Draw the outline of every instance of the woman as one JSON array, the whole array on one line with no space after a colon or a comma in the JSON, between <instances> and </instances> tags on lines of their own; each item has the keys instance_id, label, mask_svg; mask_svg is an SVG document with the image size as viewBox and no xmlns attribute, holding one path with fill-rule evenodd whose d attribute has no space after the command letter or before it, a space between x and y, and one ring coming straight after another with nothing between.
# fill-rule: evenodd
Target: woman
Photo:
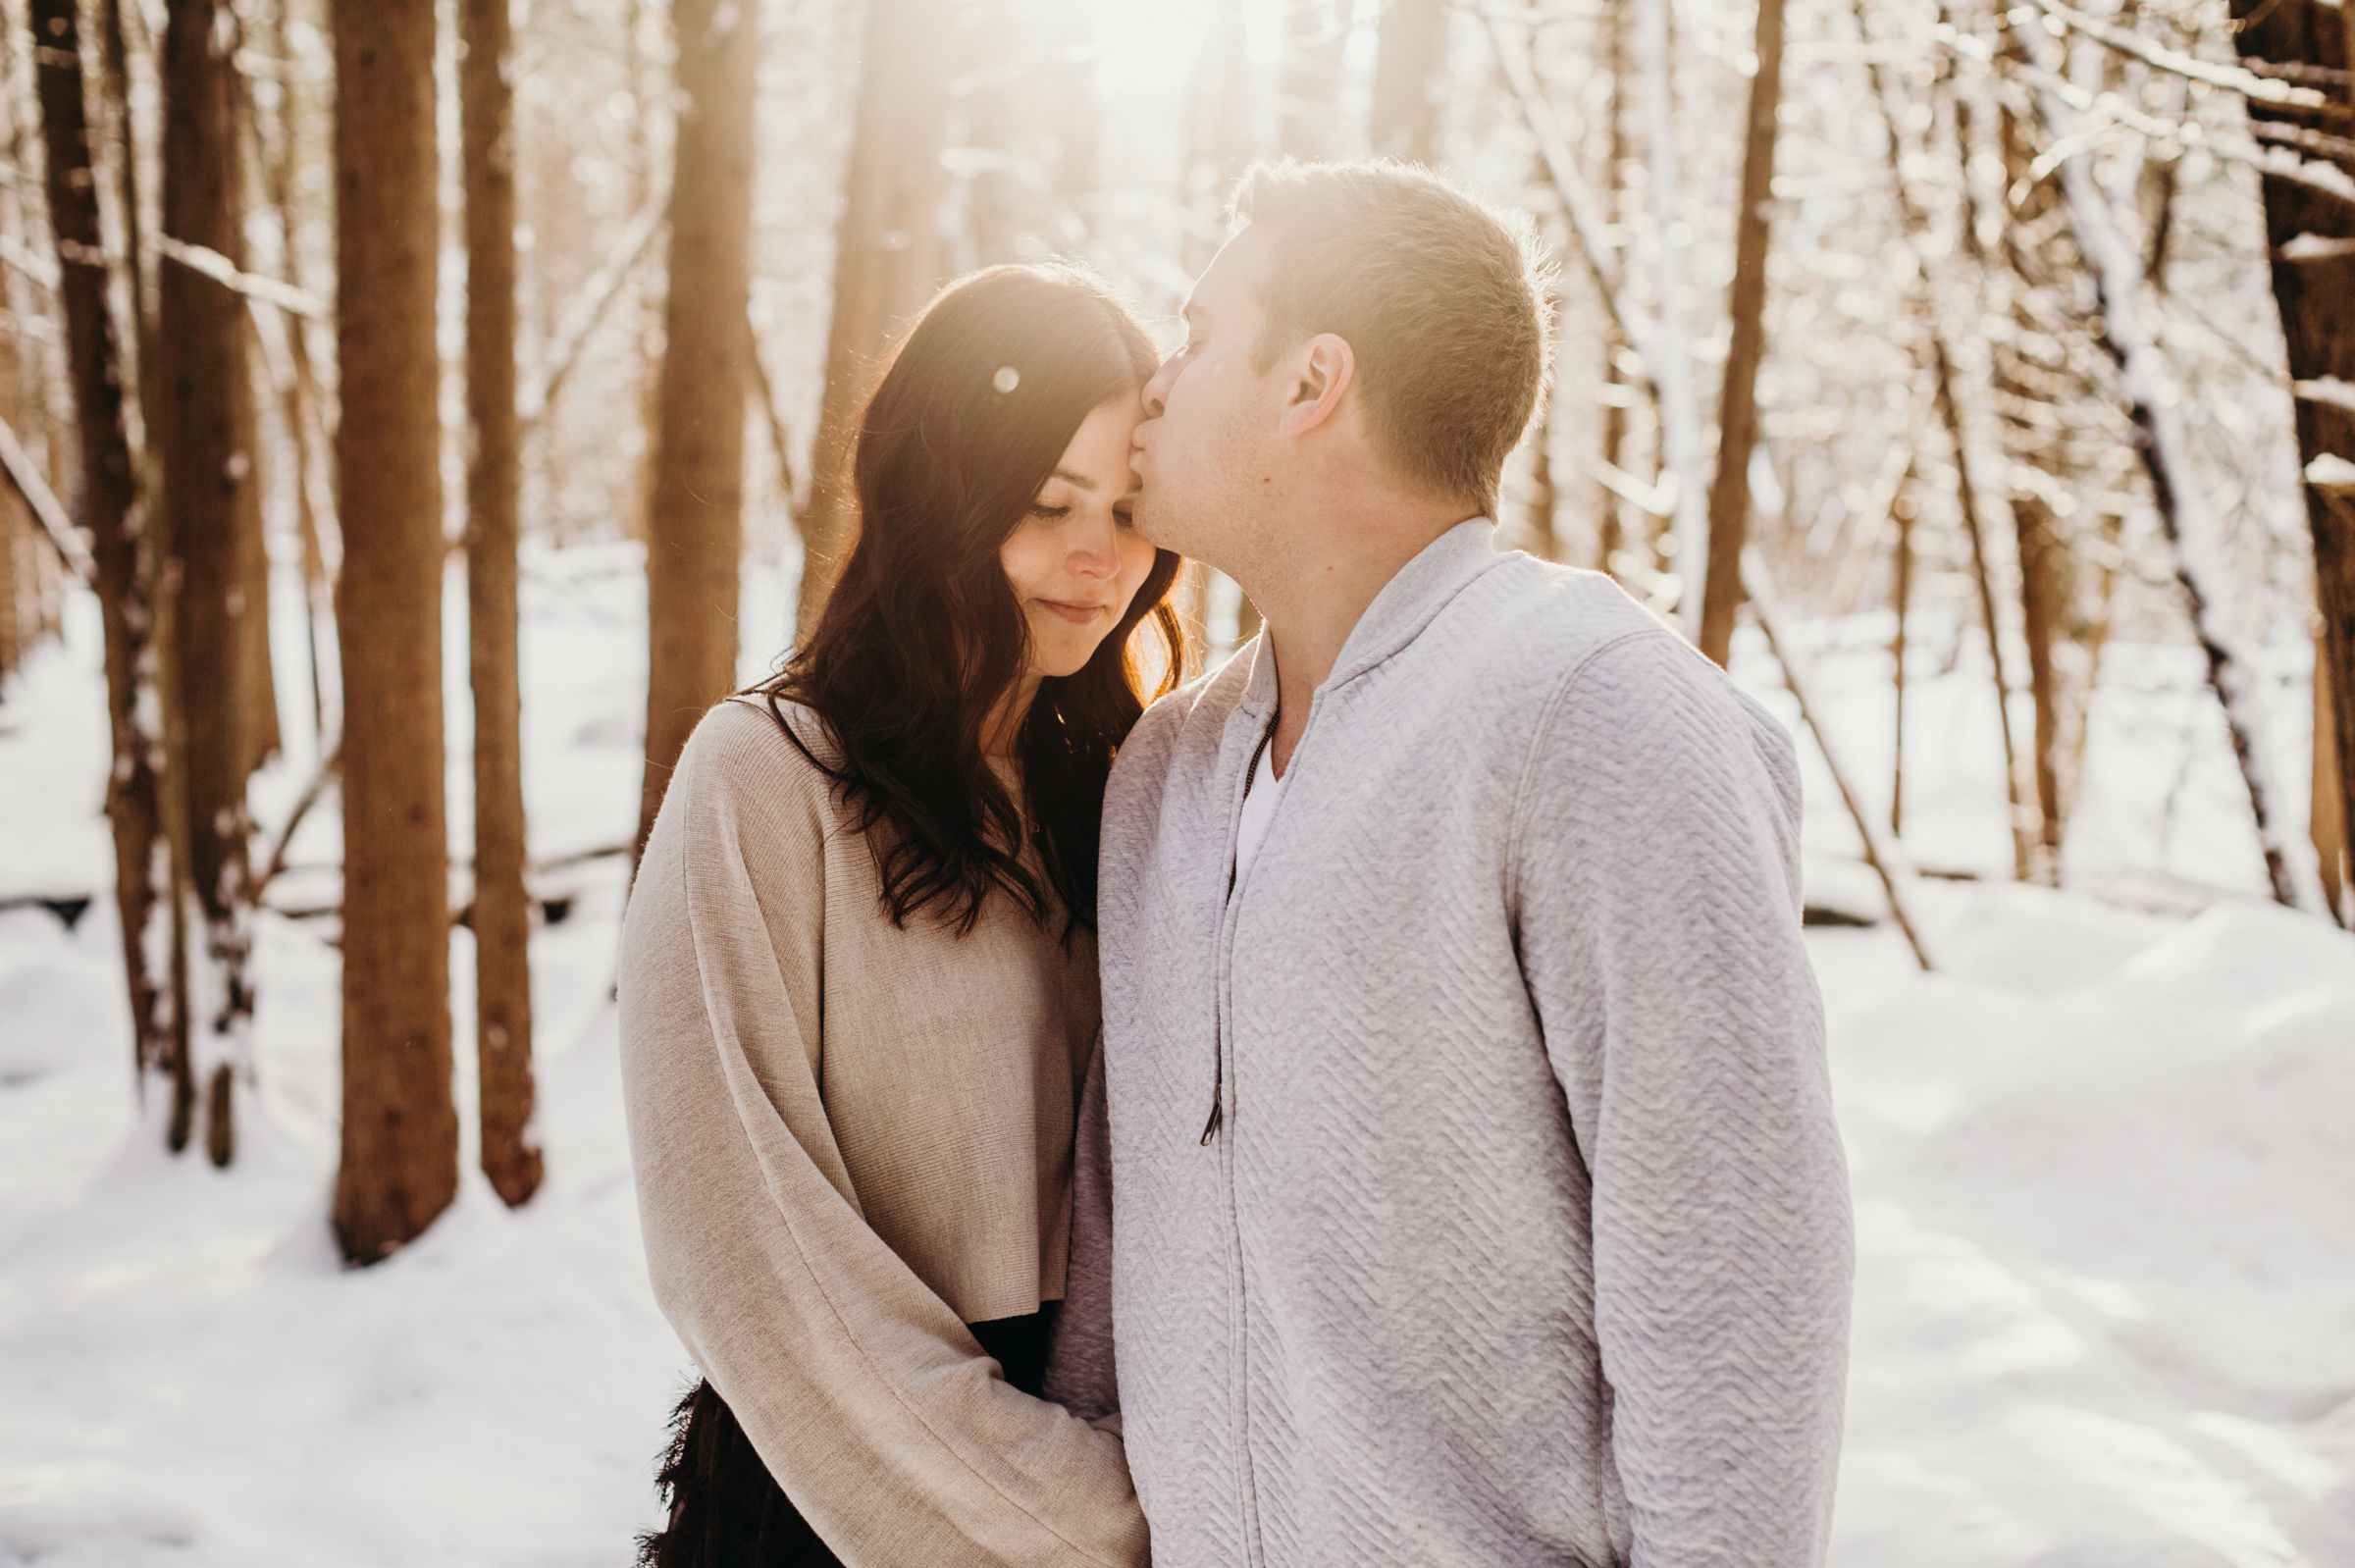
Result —
<instances>
[{"instance_id":1,"label":"woman","mask_svg":"<svg viewBox=\"0 0 2355 1568\"><path fill-rule=\"evenodd\" d=\"M625 921L619 993L625 1090L647 1249L657 1299L708 1381L686 1400L664 1483L673 1497L669 1529L645 1541L645 1561L659 1565L1144 1564L1147 1542L1117 1437L1039 1397L1051 1306L1063 1296L1072 1209L1073 1111L1098 1024L1092 928L1098 817L1109 764L1145 700L1130 632L1153 622L1163 690L1181 660L1180 629L1165 599L1179 564L1129 527L1129 439L1156 356L1144 332L1100 286L1065 268L1000 267L950 286L908 333L863 412L852 466L862 533L815 633L773 683L713 708L688 743L644 854Z\"/></svg>"}]
</instances>

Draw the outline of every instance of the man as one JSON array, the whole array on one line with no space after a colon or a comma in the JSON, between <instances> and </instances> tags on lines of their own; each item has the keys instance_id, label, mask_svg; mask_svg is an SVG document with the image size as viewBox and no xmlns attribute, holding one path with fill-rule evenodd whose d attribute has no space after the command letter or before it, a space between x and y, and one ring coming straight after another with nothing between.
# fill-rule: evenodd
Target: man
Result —
<instances>
[{"instance_id":1,"label":"man","mask_svg":"<svg viewBox=\"0 0 2355 1568\"><path fill-rule=\"evenodd\" d=\"M1822 1556L1838 1451L1852 1254L1845 1172L1828 1097L1820 1004L1799 934L1799 784L1791 744L1775 722L1605 578L1495 551L1491 522L1501 469L1543 393L1548 356L1544 282L1529 230L1419 170L1288 165L1255 170L1237 196L1238 231L1192 292L1186 343L1151 384L1135 444L1143 533L1230 573L1264 614L1265 633L1221 670L1156 705L1124 747L1108 792L1100 882L1117 1367L1126 1444L1161 1568L1534 1564L1804 1565Z\"/></svg>"}]
</instances>

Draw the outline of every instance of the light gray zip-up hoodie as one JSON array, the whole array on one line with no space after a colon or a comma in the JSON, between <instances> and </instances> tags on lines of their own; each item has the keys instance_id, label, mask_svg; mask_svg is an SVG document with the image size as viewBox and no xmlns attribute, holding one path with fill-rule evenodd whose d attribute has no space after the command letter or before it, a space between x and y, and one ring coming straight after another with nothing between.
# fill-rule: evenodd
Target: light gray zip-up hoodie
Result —
<instances>
[{"instance_id":1,"label":"light gray zip-up hoodie","mask_svg":"<svg viewBox=\"0 0 2355 1568\"><path fill-rule=\"evenodd\" d=\"M1455 1565L1804 1565L1823 1554L1839 1444L1853 1252L1846 1176L1828 1091L1820 1002L1799 932L1799 786L1792 745L1774 720L1603 577L1495 551L1487 520L1468 521L1422 551L1370 606L1315 699L1265 844L1229 893L1239 801L1277 697L1264 642L1151 708L1122 751L1107 797L1100 887L1118 1393L1157 1568L1451 1568Z\"/></svg>"}]
</instances>

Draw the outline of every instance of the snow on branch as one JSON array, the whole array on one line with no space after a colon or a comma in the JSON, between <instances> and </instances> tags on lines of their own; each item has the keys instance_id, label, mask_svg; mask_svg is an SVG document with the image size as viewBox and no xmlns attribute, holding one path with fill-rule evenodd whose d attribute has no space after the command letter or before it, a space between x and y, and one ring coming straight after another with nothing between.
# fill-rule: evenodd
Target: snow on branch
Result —
<instances>
[{"instance_id":1,"label":"snow on branch","mask_svg":"<svg viewBox=\"0 0 2355 1568\"><path fill-rule=\"evenodd\" d=\"M2099 332L2117 366L2118 387L2137 431L2141 458L2152 482L2156 510L2174 552L2178 577L2244 779L2275 897L2285 906L2316 914L2328 914L2316 863L2302 838L2284 830L2285 813L2269 754L2263 688L2254 661L2230 623L2231 578L2222 554L2222 529L2193 464L2142 315L2143 271L2139 252L2120 233L2086 156L2068 156L2059 167L2062 202L2100 297ZM2038 117L2055 145L2077 143L2080 128L2044 58L2051 40L2043 23L2030 13L2015 13L2015 35L2026 58L2016 63L2034 73L2032 97Z\"/></svg>"},{"instance_id":2,"label":"snow on branch","mask_svg":"<svg viewBox=\"0 0 2355 1568\"><path fill-rule=\"evenodd\" d=\"M2168 47L2132 30L2116 27L2086 16L2056 0L2030 0L2047 15L2116 50L2157 68L2268 104L2345 116L2351 112L2321 90L2263 76L2241 67L2208 62Z\"/></svg>"},{"instance_id":3,"label":"snow on branch","mask_svg":"<svg viewBox=\"0 0 2355 1568\"><path fill-rule=\"evenodd\" d=\"M2034 62L2011 61L2007 71L2037 95L2049 95L2063 105L2093 118L2094 126L2077 128L2038 161L2037 179L2097 140L2109 122L2181 148L2202 147L2215 155L2255 169L2262 175L2310 188L2355 207L2355 179L2332 163L2303 160L2287 147L2262 144L2249 135L2189 121L2171 121L2144 113L2114 92L2092 93ZM1986 41L1943 23L1931 30L1934 41L1953 54L1986 67L1996 63L1993 49Z\"/></svg>"},{"instance_id":4,"label":"snow on branch","mask_svg":"<svg viewBox=\"0 0 2355 1568\"><path fill-rule=\"evenodd\" d=\"M246 297L264 301L295 315L323 321L331 314L326 302L310 292L279 281L239 269L228 257L208 247L185 242L167 235L156 236L156 250L165 257Z\"/></svg>"}]
</instances>

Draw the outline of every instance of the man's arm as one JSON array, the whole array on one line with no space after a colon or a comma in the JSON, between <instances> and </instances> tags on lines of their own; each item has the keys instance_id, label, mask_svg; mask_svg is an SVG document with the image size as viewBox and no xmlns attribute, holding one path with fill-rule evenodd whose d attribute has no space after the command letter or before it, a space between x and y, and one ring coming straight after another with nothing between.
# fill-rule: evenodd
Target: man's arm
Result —
<instances>
[{"instance_id":1,"label":"man's arm","mask_svg":"<svg viewBox=\"0 0 2355 1568\"><path fill-rule=\"evenodd\" d=\"M1821 1003L1798 927L1798 775L1788 737L1696 654L1669 636L1642 633L1609 646L1567 678L1533 744L1516 830L1513 896L1523 966L1591 1179L1596 1332L1613 1404L1613 1452L1632 1514L1636 1568L1711 1564L1794 1568L1821 1561L1828 1529L1842 1423L1853 1251L1845 1161L1831 1112Z\"/></svg>"}]
</instances>

